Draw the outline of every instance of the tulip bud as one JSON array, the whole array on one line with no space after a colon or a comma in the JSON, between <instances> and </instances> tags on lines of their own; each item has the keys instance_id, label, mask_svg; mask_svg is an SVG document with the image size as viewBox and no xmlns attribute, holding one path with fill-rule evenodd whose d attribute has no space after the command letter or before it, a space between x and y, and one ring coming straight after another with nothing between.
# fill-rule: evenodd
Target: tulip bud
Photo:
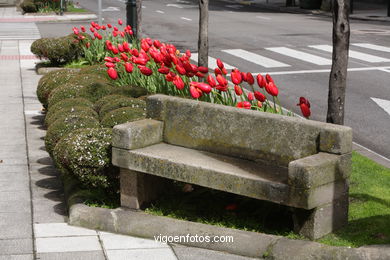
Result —
<instances>
[{"instance_id":1,"label":"tulip bud","mask_svg":"<svg viewBox=\"0 0 390 260\"><path fill-rule=\"evenodd\" d=\"M133 64L128 62L127 62L124 64L126 72L131 73L132 73L133 69Z\"/></svg>"},{"instance_id":2,"label":"tulip bud","mask_svg":"<svg viewBox=\"0 0 390 260\"><path fill-rule=\"evenodd\" d=\"M243 92L241 87L237 85L234 86L235 93L239 96L241 96Z\"/></svg>"},{"instance_id":3,"label":"tulip bud","mask_svg":"<svg viewBox=\"0 0 390 260\"><path fill-rule=\"evenodd\" d=\"M113 68L111 67L109 68L108 68L107 72L110 78L114 80L116 80L118 77L117 71Z\"/></svg>"}]
</instances>

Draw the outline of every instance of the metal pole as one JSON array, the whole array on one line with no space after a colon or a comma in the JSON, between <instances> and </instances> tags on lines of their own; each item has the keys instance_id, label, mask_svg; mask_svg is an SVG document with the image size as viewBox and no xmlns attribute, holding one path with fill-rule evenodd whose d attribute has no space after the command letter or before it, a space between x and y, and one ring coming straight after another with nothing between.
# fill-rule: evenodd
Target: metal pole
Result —
<instances>
[{"instance_id":1,"label":"metal pole","mask_svg":"<svg viewBox=\"0 0 390 260\"><path fill-rule=\"evenodd\" d=\"M386 1L388 2L387 12L387 16L390 17L390 0Z\"/></svg>"},{"instance_id":2,"label":"metal pole","mask_svg":"<svg viewBox=\"0 0 390 260\"><path fill-rule=\"evenodd\" d=\"M63 13L63 1L65 0L61 0L60 3L60 14L62 17Z\"/></svg>"},{"instance_id":3,"label":"metal pole","mask_svg":"<svg viewBox=\"0 0 390 260\"><path fill-rule=\"evenodd\" d=\"M101 25L103 23L102 18L102 0L98 0L98 23Z\"/></svg>"},{"instance_id":4,"label":"metal pole","mask_svg":"<svg viewBox=\"0 0 390 260\"><path fill-rule=\"evenodd\" d=\"M350 0L350 14L353 14L354 4L353 0Z\"/></svg>"},{"instance_id":5,"label":"metal pole","mask_svg":"<svg viewBox=\"0 0 390 260\"><path fill-rule=\"evenodd\" d=\"M137 37L137 15L136 0L127 0L126 5L126 23L132 27L134 37Z\"/></svg>"}]
</instances>

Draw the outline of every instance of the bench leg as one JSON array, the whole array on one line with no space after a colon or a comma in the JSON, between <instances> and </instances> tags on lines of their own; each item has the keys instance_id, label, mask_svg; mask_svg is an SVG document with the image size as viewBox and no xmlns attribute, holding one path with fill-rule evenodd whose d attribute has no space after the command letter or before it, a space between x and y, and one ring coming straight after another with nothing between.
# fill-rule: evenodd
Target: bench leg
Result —
<instances>
[{"instance_id":1,"label":"bench leg","mask_svg":"<svg viewBox=\"0 0 390 260\"><path fill-rule=\"evenodd\" d=\"M317 239L340 228L348 223L348 207L349 203L348 198L348 193L343 195L343 196L332 202L310 210L298 209L294 209L293 217L294 227L294 231L312 240Z\"/></svg>"},{"instance_id":2,"label":"bench leg","mask_svg":"<svg viewBox=\"0 0 390 260\"><path fill-rule=\"evenodd\" d=\"M147 174L140 172L130 170L121 168L120 171L120 192L121 206L133 209L140 209L144 204L156 199L165 186L166 180L160 177Z\"/></svg>"}]
</instances>

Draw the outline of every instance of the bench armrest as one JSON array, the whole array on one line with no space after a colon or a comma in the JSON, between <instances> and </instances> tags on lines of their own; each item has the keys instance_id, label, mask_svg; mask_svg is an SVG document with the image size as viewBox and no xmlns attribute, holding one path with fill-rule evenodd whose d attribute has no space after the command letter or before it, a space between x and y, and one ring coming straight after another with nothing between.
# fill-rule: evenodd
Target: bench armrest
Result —
<instances>
[{"instance_id":1,"label":"bench armrest","mask_svg":"<svg viewBox=\"0 0 390 260\"><path fill-rule=\"evenodd\" d=\"M164 122L150 119L141 120L118 125L113 128L113 147L130 150L141 148L162 142L163 140L163 123Z\"/></svg>"},{"instance_id":2,"label":"bench armrest","mask_svg":"<svg viewBox=\"0 0 390 260\"><path fill-rule=\"evenodd\" d=\"M306 157L290 162L288 168L288 184L294 188L303 189L310 189L318 187L322 185L337 181L337 180L348 179L351 169L351 153L340 155L325 153L320 152L320 153Z\"/></svg>"}]
</instances>

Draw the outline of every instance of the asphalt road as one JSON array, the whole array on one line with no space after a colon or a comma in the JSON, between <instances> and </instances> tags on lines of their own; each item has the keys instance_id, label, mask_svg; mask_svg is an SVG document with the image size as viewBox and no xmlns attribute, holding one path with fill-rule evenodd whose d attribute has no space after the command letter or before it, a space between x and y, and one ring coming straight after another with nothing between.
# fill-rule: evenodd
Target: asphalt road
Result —
<instances>
[{"instance_id":1,"label":"asphalt road","mask_svg":"<svg viewBox=\"0 0 390 260\"><path fill-rule=\"evenodd\" d=\"M226 63L241 70L256 73L271 73L280 90L280 98L283 105L299 113L297 102L300 96L308 97L312 105L312 119L322 121L326 119L328 84L331 54L328 49L332 44L331 40L332 22L330 18L312 15L281 13L238 4L212 0L210 4L209 33L210 57L220 58ZM358 21L353 20L351 24L351 48L354 52L350 54L346 104L345 125L352 126L354 133L354 141L390 159L390 45L388 39L390 35L390 24ZM142 14L144 35L174 44L183 50L188 49L196 53L197 47L198 19L197 0L162 0L158 1L144 0ZM114 23L119 18L126 19L124 0L103 0L103 16L106 23ZM92 11L97 11L97 0L79 0L80 5ZM42 23L39 27L43 36L52 36L62 30L48 29L49 25ZM58 28L70 28L75 24L58 24ZM353 45L355 44L372 44L370 45Z\"/></svg>"}]
</instances>

